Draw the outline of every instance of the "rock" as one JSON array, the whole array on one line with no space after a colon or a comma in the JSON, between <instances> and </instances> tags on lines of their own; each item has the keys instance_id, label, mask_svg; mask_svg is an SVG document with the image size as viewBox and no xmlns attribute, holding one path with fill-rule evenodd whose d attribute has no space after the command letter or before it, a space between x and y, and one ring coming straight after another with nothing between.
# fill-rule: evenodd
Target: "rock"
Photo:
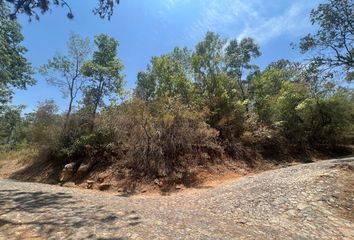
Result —
<instances>
[{"instance_id":1,"label":"rock","mask_svg":"<svg viewBox=\"0 0 354 240\"><path fill-rule=\"evenodd\" d=\"M87 164L86 165L84 164L80 166L77 172L77 175L80 177L82 177L88 174L90 166Z\"/></svg>"},{"instance_id":2,"label":"rock","mask_svg":"<svg viewBox=\"0 0 354 240\"><path fill-rule=\"evenodd\" d=\"M72 176L73 174L73 170L75 166L75 164L73 161L72 163L66 164L63 169L61 173L60 180L61 182L65 182L69 180Z\"/></svg>"},{"instance_id":3,"label":"rock","mask_svg":"<svg viewBox=\"0 0 354 240\"><path fill-rule=\"evenodd\" d=\"M111 186L112 185L105 183L103 183L99 185L98 188L100 191L104 191L109 189Z\"/></svg>"},{"instance_id":4,"label":"rock","mask_svg":"<svg viewBox=\"0 0 354 240\"><path fill-rule=\"evenodd\" d=\"M92 189L93 185L95 182L96 181L88 180L87 180L86 184L87 182L86 188L88 189Z\"/></svg>"},{"instance_id":5,"label":"rock","mask_svg":"<svg viewBox=\"0 0 354 240\"><path fill-rule=\"evenodd\" d=\"M64 170L71 171L72 173L74 166L75 168L75 164L76 163L72 162L68 164L67 163L64 167Z\"/></svg>"}]
</instances>

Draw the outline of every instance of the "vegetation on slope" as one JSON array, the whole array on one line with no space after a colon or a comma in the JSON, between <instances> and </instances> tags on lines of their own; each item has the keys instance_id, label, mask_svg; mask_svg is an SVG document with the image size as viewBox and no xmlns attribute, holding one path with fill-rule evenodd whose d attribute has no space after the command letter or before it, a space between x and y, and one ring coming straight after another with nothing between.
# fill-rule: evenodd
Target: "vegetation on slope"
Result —
<instances>
[{"instance_id":1,"label":"vegetation on slope","mask_svg":"<svg viewBox=\"0 0 354 240\"><path fill-rule=\"evenodd\" d=\"M30 66L23 56L23 49L19 44L22 39L18 25L7 18L8 9L1 3L1 27L10 28L16 37L7 38L4 31L0 32L3 46L0 51L11 52L8 48L14 45L17 52L3 56L11 60L9 66L2 64L10 62L1 58L1 87L0 141L2 151L28 145L38 150L37 167L47 165L52 171L51 177L59 181L61 169L70 170L70 177L60 177L64 181L71 179L82 180L91 172L113 168L121 178L129 178L135 181L163 179L174 184L193 179L193 169L199 166L238 160L249 162L258 157L264 159L280 159L312 149L351 143L353 139L354 121L354 94L350 84L353 67L353 34L352 21L346 18L341 21L327 17L336 14L347 14L353 11L350 1L331 1L316 8L311 14L312 22L320 26L316 35L309 35L301 40L301 48L303 52L319 49L320 55L314 55L311 61L300 63L282 59L271 63L263 71L252 62L261 55L261 49L252 38L223 40L217 33L208 32L205 37L193 50L176 47L172 52L152 58L145 71L140 72L137 77L136 88L131 92L124 89L123 65L118 56L118 41L104 34L95 37L93 54L87 39L82 39L74 33L70 35L68 54L56 56L40 69L40 73L48 77L48 81L56 86L69 100L68 110L62 115L54 102L49 100L40 104L37 110L24 116L20 113L22 108L9 105L12 87L24 88L33 82L29 76ZM11 61L20 61L19 68L11 68ZM328 46L333 48L323 51Z\"/></svg>"}]
</instances>

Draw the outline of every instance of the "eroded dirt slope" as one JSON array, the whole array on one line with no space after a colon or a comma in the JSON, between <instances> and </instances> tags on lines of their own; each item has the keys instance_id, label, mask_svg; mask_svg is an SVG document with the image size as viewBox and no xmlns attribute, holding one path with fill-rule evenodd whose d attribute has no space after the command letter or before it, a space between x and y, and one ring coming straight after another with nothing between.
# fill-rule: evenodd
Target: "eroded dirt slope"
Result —
<instances>
[{"instance_id":1,"label":"eroded dirt slope","mask_svg":"<svg viewBox=\"0 0 354 240\"><path fill-rule=\"evenodd\" d=\"M125 197L112 194L80 189L72 189L50 185L16 182L8 180L0 180L0 239L166 239L354 239L354 158L318 162L269 171L260 174L237 179L222 185L211 188L196 189L166 196L141 196Z\"/></svg>"}]
</instances>

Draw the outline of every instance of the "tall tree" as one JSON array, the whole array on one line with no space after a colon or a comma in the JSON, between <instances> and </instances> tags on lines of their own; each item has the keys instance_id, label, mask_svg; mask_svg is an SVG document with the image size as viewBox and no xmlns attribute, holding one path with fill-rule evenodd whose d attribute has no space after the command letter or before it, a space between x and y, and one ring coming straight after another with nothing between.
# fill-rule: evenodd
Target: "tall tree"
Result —
<instances>
[{"instance_id":1,"label":"tall tree","mask_svg":"<svg viewBox=\"0 0 354 240\"><path fill-rule=\"evenodd\" d=\"M185 103L190 102L191 93L193 85L190 79L190 60L189 62L190 55L189 51L186 49L175 48L173 52L159 57L153 57L150 64L148 66L146 72L141 72L138 74L137 87L135 92L138 97L146 101L154 100L161 97L180 97Z\"/></svg>"},{"instance_id":2,"label":"tall tree","mask_svg":"<svg viewBox=\"0 0 354 240\"><path fill-rule=\"evenodd\" d=\"M64 125L64 130L66 129L72 110L74 102L85 81L81 72L81 69L91 51L90 48L90 43L89 38L83 39L77 34L71 31L67 47L68 45L68 51L67 55L63 55L59 54L54 57L48 61L48 63L40 68L40 72L44 75L48 77L47 80L49 83L59 88L65 98L68 97L69 99L69 103L68 108L66 113L66 117Z\"/></svg>"},{"instance_id":3,"label":"tall tree","mask_svg":"<svg viewBox=\"0 0 354 240\"><path fill-rule=\"evenodd\" d=\"M195 51L192 55L192 63L194 74L194 79L196 91L200 105L208 107L210 111L209 122L213 127L218 127L218 125L223 124L230 121L224 119L234 119L236 115L240 116L240 104L237 100L237 84L227 74L225 70L226 66L225 59L225 52L226 40L221 38L218 34L208 32L204 40L197 44Z\"/></svg>"},{"instance_id":4,"label":"tall tree","mask_svg":"<svg viewBox=\"0 0 354 240\"><path fill-rule=\"evenodd\" d=\"M148 65L146 72L139 72L137 75L136 87L134 90L134 95L140 99L144 101L151 101L155 99L156 97L156 83L155 79L152 78L150 73L151 69L151 65Z\"/></svg>"},{"instance_id":5,"label":"tall tree","mask_svg":"<svg viewBox=\"0 0 354 240\"><path fill-rule=\"evenodd\" d=\"M90 82L85 88L85 94L90 94L91 96L86 99L91 99L91 110L92 122L91 129L92 131L94 126L93 122L96 116L97 111L99 107L104 105L104 97L109 96L113 93L117 94L121 92L123 84L123 77L122 73L123 65L117 56L117 48L119 44L117 40L104 34L96 36L94 42L97 48L96 51L94 51L92 60L86 62L82 68L82 71L85 76L89 78Z\"/></svg>"},{"instance_id":6,"label":"tall tree","mask_svg":"<svg viewBox=\"0 0 354 240\"><path fill-rule=\"evenodd\" d=\"M192 55L192 63L194 74L194 79L200 95L204 97L210 103L214 102L218 96L222 87L222 82L225 78L222 76L224 65L224 61L223 48L227 40L221 39L219 35L212 32L207 32L204 40L197 44L195 51Z\"/></svg>"},{"instance_id":7,"label":"tall tree","mask_svg":"<svg viewBox=\"0 0 354 240\"><path fill-rule=\"evenodd\" d=\"M27 86L35 83L31 76L32 72L31 66L24 55L27 51L25 47L20 44L24 38L21 32L21 27L17 22L13 21L8 18L9 10L4 2L0 2L0 112L4 105L10 101L13 94L13 88L26 89Z\"/></svg>"},{"instance_id":8,"label":"tall tree","mask_svg":"<svg viewBox=\"0 0 354 240\"><path fill-rule=\"evenodd\" d=\"M252 79L250 83L251 85L251 96L254 103L253 106L253 111L255 111L263 122L270 124L274 121L275 116L274 106L277 99L279 93L284 83L293 79L298 73L298 68L294 64L287 60L278 60L280 61L273 62L268 65L265 70Z\"/></svg>"},{"instance_id":9,"label":"tall tree","mask_svg":"<svg viewBox=\"0 0 354 240\"><path fill-rule=\"evenodd\" d=\"M318 25L319 28L317 32L313 34L309 34L301 39L300 46L302 52L304 53L312 51L316 51L315 56L313 60L330 68L342 68L345 70L348 80L354 80L354 4L353 0L330 0L326 3L320 4L317 8L312 10L310 17L313 25Z\"/></svg>"},{"instance_id":10,"label":"tall tree","mask_svg":"<svg viewBox=\"0 0 354 240\"><path fill-rule=\"evenodd\" d=\"M239 42L237 39L231 40L229 44L226 49L226 62L227 72L230 77L236 81L240 92L241 98L244 102L248 98L249 84L249 76L258 70L258 66L251 64L251 60L261 55L260 49L259 47L252 38L244 38ZM244 75L248 73L249 74L245 79Z\"/></svg>"},{"instance_id":11,"label":"tall tree","mask_svg":"<svg viewBox=\"0 0 354 240\"><path fill-rule=\"evenodd\" d=\"M27 15L31 21L32 17L36 18L35 19L39 20L40 16L39 17L39 12L43 14L51 10L53 6L57 6L64 7L68 10L67 17L71 20L74 16L73 12L67 0L0 0L0 4L4 1L10 3L13 7L13 12L9 15L12 19L16 19L17 15L22 13ZM120 0L98 0L98 6L92 11L101 18L106 18L106 16L109 20L113 13L114 7L117 4L119 4Z\"/></svg>"}]
</instances>

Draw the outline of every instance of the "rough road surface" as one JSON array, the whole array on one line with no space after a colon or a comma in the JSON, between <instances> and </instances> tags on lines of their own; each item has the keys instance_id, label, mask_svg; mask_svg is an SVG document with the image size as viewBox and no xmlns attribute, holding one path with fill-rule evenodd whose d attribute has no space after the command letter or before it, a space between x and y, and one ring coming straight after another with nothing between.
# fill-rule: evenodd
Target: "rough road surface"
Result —
<instances>
[{"instance_id":1,"label":"rough road surface","mask_svg":"<svg viewBox=\"0 0 354 240\"><path fill-rule=\"evenodd\" d=\"M73 189L56 186L0 180L0 239L354 239L354 158L324 161L265 172L260 174L234 180L226 184L212 188L208 188L186 191L168 196L143 196L123 197L112 194L87 190Z\"/></svg>"}]
</instances>

